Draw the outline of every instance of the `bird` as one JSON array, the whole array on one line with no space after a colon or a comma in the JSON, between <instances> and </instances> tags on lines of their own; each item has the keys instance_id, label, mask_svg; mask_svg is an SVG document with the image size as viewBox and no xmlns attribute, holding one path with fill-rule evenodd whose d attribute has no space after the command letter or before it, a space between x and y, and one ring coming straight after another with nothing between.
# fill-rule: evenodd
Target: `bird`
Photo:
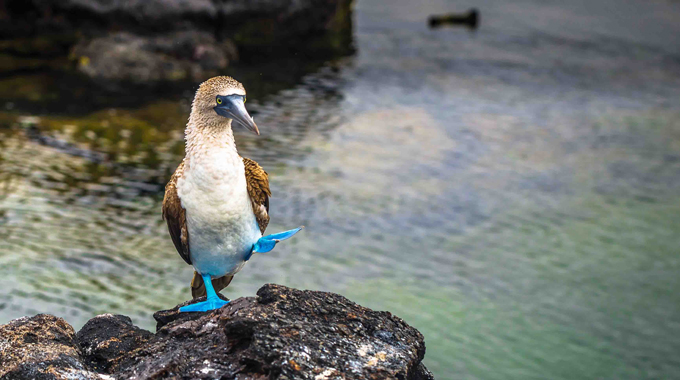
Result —
<instances>
[{"instance_id":1,"label":"bird","mask_svg":"<svg viewBox=\"0 0 680 380\"><path fill-rule=\"evenodd\" d=\"M206 300L179 308L181 312L201 312L220 308L228 303L217 296L217 292L228 286L235 274L240 271L253 254L271 251L278 242L290 238L301 230L303 226L279 233L263 236L269 222L269 199L271 195L268 175L256 161L238 155L231 124L238 124L256 135L260 134L258 127L245 108L246 92L243 84L228 76L216 76L200 84L194 98L185 131L185 156L166 185L162 208L162 214L177 252L195 270L191 285L192 297L196 298L206 295Z\"/></svg>"}]
</instances>

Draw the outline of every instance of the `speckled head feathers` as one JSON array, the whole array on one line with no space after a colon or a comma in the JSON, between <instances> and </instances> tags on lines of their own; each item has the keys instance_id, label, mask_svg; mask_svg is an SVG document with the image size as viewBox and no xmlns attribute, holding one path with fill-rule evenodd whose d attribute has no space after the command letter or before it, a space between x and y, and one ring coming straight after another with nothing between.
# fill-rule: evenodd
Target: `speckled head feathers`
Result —
<instances>
[{"instance_id":1,"label":"speckled head feathers","mask_svg":"<svg viewBox=\"0 0 680 380\"><path fill-rule=\"evenodd\" d=\"M199 88L196 94L196 97L207 95L206 96L214 97L218 95L233 95L231 94L245 95L245 89L242 84L231 77L227 76L218 76L209 79L200 84Z\"/></svg>"},{"instance_id":2,"label":"speckled head feathers","mask_svg":"<svg viewBox=\"0 0 680 380\"><path fill-rule=\"evenodd\" d=\"M241 83L229 76L218 76L209 79L200 84L193 101L190 121L200 125L213 125L226 123L226 119L217 115L213 109L216 105L216 97L219 95L226 96L235 94L245 96L246 92L244 87Z\"/></svg>"}]
</instances>

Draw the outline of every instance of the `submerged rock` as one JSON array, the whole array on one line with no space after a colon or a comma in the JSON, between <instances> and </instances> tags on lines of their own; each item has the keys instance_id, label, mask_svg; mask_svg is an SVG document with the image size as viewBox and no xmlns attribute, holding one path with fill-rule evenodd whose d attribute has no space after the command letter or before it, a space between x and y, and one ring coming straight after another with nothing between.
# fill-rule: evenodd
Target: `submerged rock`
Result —
<instances>
[{"instance_id":1,"label":"submerged rock","mask_svg":"<svg viewBox=\"0 0 680 380\"><path fill-rule=\"evenodd\" d=\"M43 315L15 320L0 328L0 375L4 378L30 378L30 373L40 373L40 378L64 379L76 373L82 378L155 379L177 378L194 379L433 379L432 374L421 364L426 350L423 338L418 331L388 312L378 312L360 306L337 294L293 289L268 283L259 290L256 297L238 298L220 310L204 313L177 313L179 306L155 314L159 327L155 335L135 327L127 317L107 314L91 319L77 335L69 325L59 318ZM51 370L40 369L38 364L49 360Z\"/></svg>"}]
</instances>

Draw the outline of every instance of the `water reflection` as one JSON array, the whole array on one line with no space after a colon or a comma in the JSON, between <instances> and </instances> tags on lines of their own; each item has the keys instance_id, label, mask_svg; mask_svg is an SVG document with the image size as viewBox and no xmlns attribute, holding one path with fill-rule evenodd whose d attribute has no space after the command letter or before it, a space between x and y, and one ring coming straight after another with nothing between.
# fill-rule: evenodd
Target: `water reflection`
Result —
<instances>
[{"instance_id":1,"label":"water reflection","mask_svg":"<svg viewBox=\"0 0 680 380\"><path fill-rule=\"evenodd\" d=\"M340 292L368 306L390 310L424 331L428 348L426 362L439 378L672 378L678 365L680 285L678 270L680 162L680 67L671 34L657 31L678 29L664 14L679 14L674 4L640 2L609 13L619 3L602 1L584 11L574 4L482 1L485 23L474 35L460 30L429 30L424 21L429 14L447 11L444 2L383 4L366 0L357 4L357 56L332 60L280 87L269 82L278 75L275 67L267 69L267 80L258 81L259 71L239 73L249 90L261 93L247 102L263 132L260 138L236 131L240 152L262 163L272 178L272 231L305 223L305 235L251 261L228 289L229 296L250 295L264 282ZM191 269L177 257L160 217L161 187L182 156L181 132L188 113L187 97L150 99L134 107L104 106L83 113L39 112L40 120L18 119L28 111L3 113L0 181L0 275L2 320L42 311L62 315L77 326L98 312L121 312L148 328L151 312L186 299ZM658 18L642 25L633 37L620 22L621 14L632 16L652 6ZM101 162L49 142L64 140L76 148L105 155ZM27 133L33 125L41 134Z\"/></svg>"}]
</instances>

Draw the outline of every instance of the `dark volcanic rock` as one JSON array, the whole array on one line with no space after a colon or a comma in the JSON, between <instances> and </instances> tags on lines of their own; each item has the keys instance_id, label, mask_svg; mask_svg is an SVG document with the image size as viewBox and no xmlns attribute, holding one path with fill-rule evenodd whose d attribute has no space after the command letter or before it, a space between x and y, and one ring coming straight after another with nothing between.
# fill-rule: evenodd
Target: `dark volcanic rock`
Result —
<instances>
[{"instance_id":1,"label":"dark volcanic rock","mask_svg":"<svg viewBox=\"0 0 680 380\"><path fill-rule=\"evenodd\" d=\"M19 319L0 327L3 334L0 343L0 375L8 368L19 376L18 369L37 363L43 358L58 358L59 371L73 371L83 378L105 378L107 373L119 379L217 379L416 379L421 380L434 378L422 363L425 352L423 337L419 332L388 312L377 312L360 306L337 294L293 289L282 286L267 284L258 291L258 297L239 298L221 309L206 313L177 313L177 308L156 313L159 329L155 335L134 327L126 316L101 315L89 321L78 334L75 342L73 329L60 319L48 316ZM79 355L78 343L82 349ZM61 375L52 378L66 378Z\"/></svg>"},{"instance_id":2,"label":"dark volcanic rock","mask_svg":"<svg viewBox=\"0 0 680 380\"><path fill-rule=\"evenodd\" d=\"M75 332L71 326L62 319L50 315L40 314L30 318L26 317L14 320L7 324L0 326L0 379L6 380L15 379L98 379L105 378L89 370L83 362L75 342Z\"/></svg>"},{"instance_id":3,"label":"dark volcanic rock","mask_svg":"<svg viewBox=\"0 0 680 380\"><path fill-rule=\"evenodd\" d=\"M4 0L0 5L0 16L7 19L11 18L12 30L6 25L0 27L0 36L19 34L53 32L66 32L76 29L88 33L104 30L126 30L137 33L163 33L190 29L210 31L221 33L239 29L251 19L274 21L279 25L271 25L269 29L257 32L262 36L273 34L277 31L284 37L294 34L307 34L326 30L332 26L334 16L341 1L335 0L126 0Z\"/></svg>"},{"instance_id":4,"label":"dark volcanic rock","mask_svg":"<svg viewBox=\"0 0 680 380\"><path fill-rule=\"evenodd\" d=\"M206 300L206 295L195 299L186 301L176 306L173 309L157 311L153 316L157 323L157 331L170 322L189 321L198 319L205 314L203 313L180 313L179 309L184 306L204 301ZM218 292L218 296L225 301L229 301L230 299Z\"/></svg>"},{"instance_id":5,"label":"dark volcanic rock","mask_svg":"<svg viewBox=\"0 0 680 380\"><path fill-rule=\"evenodd\" d=\"M154 335L150 332L139 328L133 325L129 317L121 315L103 314L89 320L77 334L76 338L82 353L88 365L95 370L108 373L121 357L137 348L150 339Z\"/></svg>"},{"instance_id":6,"label":"dark volcanic rock","mask_svg":"<svg viewBox=\"0 0 680 380\"><path fill-rule=\"evenodd\" d=\"M212 75L225 68L240 55L279 57L291 56L304 48L311 52L330 50L340 55L350 51L351 31L350 0L63 0L0 0L0 52L6 52L24 57L69 55L79 71L95 79L107 82L155 83L162 81L194 80Z\"/></svg>"},{"instance_id":7,"label":"dark volcanic rock","mask_svg":"<svg viewBox=\"0 0 680 380\"><path fill-rule=\"evenodd\" d=\"M364 378L386 379L390 378L415 379L424 374L418 369L426 350L422 335L403 321L387 312L377 312L360 306L337 294L299 290L269 284L259 289L257 298L239 298L220 310L209 313L197 313L198 319L186 320L183 314L177 314L180 318L169 323L166 319L154 338L142 349L120 363L122 377L136 375L141 379L156 379L171 373L197 378L297 378L301 379Z\"/></svg>"}]
</instances>

